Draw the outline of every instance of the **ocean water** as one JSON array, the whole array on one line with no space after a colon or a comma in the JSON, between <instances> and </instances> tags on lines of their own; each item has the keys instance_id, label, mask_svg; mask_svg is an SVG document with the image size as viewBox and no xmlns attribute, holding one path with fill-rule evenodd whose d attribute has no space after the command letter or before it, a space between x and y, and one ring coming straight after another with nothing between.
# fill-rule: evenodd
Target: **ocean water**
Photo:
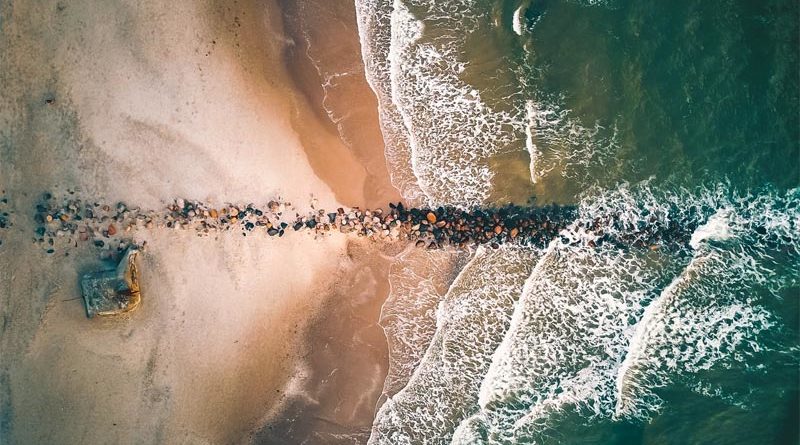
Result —
<instances>
[{"instance_id":1,"label":"ocean water","mask_svg":"<svg viewBox=\"0 0 800 445\"><path fill-rule=\"evenodd\" d=\"M571 203L579 206L579 218L544 249L505 246L498 250L409 254L399 259L391 276L392 294L384 307L382 323L390 343L391 368L369 442L374 444L655 443L798 443L800 244L800 26L798 2L679 0L675 2L483 0L355 0L367 80L376 93L392 181L411 203L468 207L508 203ZM690 245L666 244L643 249L602 242L586 226L613 219L605 235L626 238L645 225L668 232L677 225L692 234Z\"/></svg>"}]
</instances>

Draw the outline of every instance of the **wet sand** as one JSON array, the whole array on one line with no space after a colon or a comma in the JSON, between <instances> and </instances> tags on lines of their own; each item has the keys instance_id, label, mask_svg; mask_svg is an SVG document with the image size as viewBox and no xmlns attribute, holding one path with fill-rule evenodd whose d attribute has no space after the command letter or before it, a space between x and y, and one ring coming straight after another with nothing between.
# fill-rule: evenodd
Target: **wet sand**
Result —
<instances>
[{"instance_id":1,"label":"wet sand","mask_svg":"<svg viewBox=\"0 0 800 445\"><path fill-rule=\"evenodd\" d=\"M279 0L283 13L285 30L295 43L286 49L287 66L299 90L303 93L330 134L337 135L363 170L363 184L354 191L360 192L358 201L344 203L354 206L364 206L375 209L400 200L400 194L389 182L389 174L384 153L384 143L379 124L377 99L366 80L361 52L354 2L350 0ZM341 172L341 167L336 163L315 163L311 154L312 164L320 178L330 177L332 170ZM332 189L339 190L338 181L333 181ZM346 173L351 176L355 168Z\"/></svg>"},{"instance_id":2,"label":"wet sand","mask_svg":"<svg viewBox=\"0 0 800 445\"><path fill-rule=\"evenodd\" d=\"M389 245L384 255L376 253L374 243L350 243L348 250L349 267L311 325L308 333L309 345L304 360L306 367L296 378L285 402L275 414L266 419L262 428L253 435L253 444L289 443L340 444L366 443L387 372L388 354L386 340L378 319L381 307L389 291L387 276L389 267L396 252Z\"/></svg>"},{"instance_id":3,"label":"wet sand","mask_svg":"<svg viewBox=\"0 0 800 445\"><path fill-rule=\"evenodd\" d=\"M397 195L370 165L380 165L382 146L374 146L369 156L340 141L284 64L293 39L285 34L280 8L272 1L210 2L187 5L156 1L142 4L54 2L8 2L0 6L0 79L5 88L0 100L0 187L8 195L13 226L0 234L0 309L4 318L0 330L0 436L14 443L237 443L250 441L273 415L279 415L307 388L319 388L320 406L350 405L352 414L341 418L342 425L362 427L369 423L385 372L385 341L375 323L386 289L385 272L388 259L345 237L275 239L227 233L210 238L157 230L131 233L135 241L149 243L141 263L143 307L126 317L86 320L79 297L78 276L104 266L95 247L79 246L49 257L32 240L34 204L44 190L156 208L178 196L214 202L262 202L279 197L306 210L314 197L320 206L365 205ZM338 366L349 359L349 375L359 374L378 390L342 386L341 380L317 378L328 368ZM328 338L330 352L370 344L365 355L320 354L321 338Z\"/></svg>"},{"instance_id":4,"label":"wet sand","mask_svg":"<svg viewBox=\"0 0 800 445\"><path fill-rule=\"evenodd\" d=\"M346 269L309 328L303 371L292 383L286 399L264 421L263 426L252 434L252 442L258 444L291 443L338 444L366 443L382 392L389 365L388 346L383 329L379 324L381 309L389 294L389 268L405 244L376 244L365 241L348 243ZM328 132L341 140L362 168L362 185L356 190L351 189L359 198L346 204L375 209L400 200L399 193L389 182L377 112L377 103L364 75L353 1L344 0L281 1L286 32L293 41L286 54L287 65L298 87ZM313 149L308 153L315 172L329 183L334 191L343 188L334 175L343 173L336 163L316 162Z\"/></svg>"}]
</instances>

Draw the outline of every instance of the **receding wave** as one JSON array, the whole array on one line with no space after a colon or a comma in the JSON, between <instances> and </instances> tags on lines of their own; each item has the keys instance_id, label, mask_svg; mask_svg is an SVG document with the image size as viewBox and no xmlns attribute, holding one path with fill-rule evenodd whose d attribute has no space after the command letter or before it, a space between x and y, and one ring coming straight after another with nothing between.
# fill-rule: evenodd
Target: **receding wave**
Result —
<instances>
[{"instance_id":1,"label":"receding wave","mask_svg":"<svg viewBox=\"0 0 800 445\"><path fill-rule=\"evenodd\" d=\"M436 332L423 358L407 385L384 404L378 413L370 443L377 444L406 444L447 441L462 420L477 411L477 391L491 361L491 356L507 329L516 299L538 255L536 249L507 245L497 250L479 249L472 260L466 265L452 285L437 311Z\"/></svg>"},{"instance_id":2,"label":"receding wave","mask_svg":"<svg viewBox=\"0 0 800 445\"><path fill-rule=\"evenodd\" d=\"M385 145L385 153L392 183L400 192L404 198L413 204L423 203L426 199L418 185L417 180L411 167L411 149L408 135L403 123L403 118L392 99L389 51L391 39L391 27L390 23L393 0L356 0L355 4L366 77L378 100L380 122Z\"/></svg>"},{"instance_id":3,"label":"receding wave","mask_svg":"<svg viewBox=\"0 0 800 445\"><path fill-rule=\"evenodd\" d=\"M423 356L434 335L436 327L436 311L453 281L469 258L468 252L453 250L427 250L412 248L400 255L392 265L389 272L390 294L382 309L380 323L386 334L389 345L389 369L384 385L382 400L392 396L405 387Z\"/></svg>"}]
</instances>

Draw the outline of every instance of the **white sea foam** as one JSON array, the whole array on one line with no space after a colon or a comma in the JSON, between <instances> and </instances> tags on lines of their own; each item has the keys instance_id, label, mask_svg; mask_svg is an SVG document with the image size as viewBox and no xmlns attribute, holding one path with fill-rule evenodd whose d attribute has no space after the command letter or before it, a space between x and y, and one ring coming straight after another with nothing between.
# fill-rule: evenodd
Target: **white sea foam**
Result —
<instances>
[{"instance_id":1,"label":"white sea foam","mask_svg":"<svg viewBox=\"0 0 800 445\"><path fill-rule=\"evenodd\" d=\"M358 0L356 6L364 61L368 80L377 96L389 167L393 182L405 197L435 205L447 204L468 206L486 203L495 173L489 166L489 158L524 146L531 156L531 180L535 182L551 173L587 183L600 182L599 172L606 174L616 168L618 146L613 133L596 124L588 128L574 118L562 99L546 96L527 86L506 100L509 109L497 110L488 105L478 90L464 82L461 77L467 66L464 36L477 29L479 21L491 19L481 8L474 8L471 1L437 2L431 0L415 2L415 9L424 11L424 17L415 17L404 0ZM519 82L534 82L534 68L521 65L511 69L519 71ZM516 32L523 30L524 4L515 12L513 26ZM435 37L425 35L425 22L436 23Z\"/></svg>"},{"instance_id":2,"label":"white sea foam","mask_svg":"<svg viewBox=\"0 0 800 445\"><path fill-rule=\"evenodd\" d=\"M509 151L514 143L522 140L524 133L524 121L520 113L492 109L481 97L481 92L460 80L465 66L462 35L472 32L480 18L463 14L463 4L452 7L435 2L426 3L428 20L447 20L449 36L434 38L425 36L424 23L414 16L401 0L395 0L391 24L392 40L390 54L392 99L402 115L410 142L412 167L420 187L429 198L430 204L467 206L485 203L489 195L493 173L488 164L489 157Z\"/></svg>"},{"instance_id":3,"label":"white sea foam","mask_svg":"<svg viewBox=\"0 0 800 445\"><path fill-rule=\"evenodd\" d=\"M690 242L691 247L695 249L699 249L702 242L709 240L725 240L731 237L729 222L730 211L726 209L722 209L712 216L705 224L701 226L692 234Z\"/></svg>"},{"instance_id":4,"label":"white sea foam","mask_svg":"<svg viewBox=\"0 0 800 445\"><path fill-rule=\"evenodd\" d=\"M617 401L614 416L646 418L658 411L662 403L653 391L669 384L675 379L682 379L720 364L733 361L743 361L761 349L757 340L760 334L778 324L775 318L751 296L754 285L758 280L759 271L750 268L750 259L730 251L718 251L711 249L697 256L681 275L667 288L642 319L632 340L629 352L619 369L616 381Z\"/></svg>"},{"instance_id":5,"label":"white sea foam","mask_svg":"<svg viewBox=\"0 0 800 445\"><path fill-rule=\"evenodd\" d=\"M438 311L436 333L422 360L408 384L382 406L376 418L370 443L375 444L420 443L446 443L458 424L466 417L477 411L477 400L479 385L490 363L492 354L507 328L514 304L538 254L534 249L507 245L497 250L480 249L459 275L450 288Z\"/></svg>"},{"instance_id":6,"label":"white sea foam","mask_svg":"<svg viewBox=\"0 0 800 445\"><path fill-rule=\"evenodd\" d=\"M536 112L534 101L528 100L526 103L526 110L527 124L525 127L525 146L530 158L529 170L530 172L531 182L535 184L541 173L537 169L537 161L540 155L538 148L534 139L535 120L534 116Z\"/></svg>"},{"instance_id":7,"label":"white sea foam","mask_svg":"<svg viewBox=\"0 0 800 445\"><path fill-rule=\"evenodd\" d=\"M409 288L407 295L422 295L425 316L401 321L399 305L396 330L386 330L393 348L409 352L392 357L397 376L387 381L389 399L377 415L371 443L443 443L452 434L452 443L503 443L542 437L561 413L578 412L586 419L643 419L656 414L662 403L655 390L670 385L677 376L697 391L744 407L743 399L711 384L700 375L705 370L741 366L760 352L763 337L780 330L780 321L762 295L778 296L789 286L797 286L800 193L796 189L781 197L769 189L756 196L733 194L726 185L696 190L652 185L653 181L604 191L622 169L615 129L581 123L566 106L563 98L547 96L527 84L510 111L493 110L481 99L481 93L463 82L463 39L483 17L471 10L469 1L438 2L419 0L410 9L403 0L358 0L357 9L368 78L379 99L388 160L394 181L403 191L433 204L471 205L487 202L494 173L485 160L522 142L530 154L532 182L558 175L583 184L598 184L580 204L578 220L548 247L528 278L504 336L474 337L467 328L485 333L499 317L483 319L472 310L491 308L492 296L461 285L477 276L474 265L481 264L497 283L508 283L510 273L494 267L482 256L472 260L445 297L427 298L428 290ZM600 237L586 228L596 221L610 224L606 235L630 242L644 225L658 232L684 230L691 234L691 250L673 246L655 250L620 249L611 244L593 247ZM444 35L426 35L426 23L450 27ZM523 9L514 12L514 32L524 31ZM523 67L522 82L536 82L533 67ZM792 355L797 350L775 341Z\"/></svg>"},{"instance_id":8,"label":"white sea foam","mask_svg":"<svg viewBox=\"0 0 800 445\"><path fill-rule=\"evenodd\" d=\"M517 35L523 35L524 29L524 16L526 5L521 5L514 11L513 16L512 23L512 27L514 31Z\"/></svg>"},{"instance_id":9,"label":"white sea foam","mask_svg":"<svg viewBox=\"0 0 800 445\"><path fill-rule=\"evenodd\" d=\"M621 251L610 247L597 249L577 247L554 241L527 281L508 333L499 347L481 388L480 397L481 415L486 419L491 439L498 441L513 441L527 436L554 413L570 407L581 410L588 418L608 413L613 407L613 400L607 396L615 364L623 355L632 326L658 289L675 269L679 262L657 253Z\"/></svg>"},{"instance_id":10,"label":"white sea foam","mask_svg":"<svg viewBox=\"0 0 800 445\"><path fill-rule=\"evenodd\" d=\"M754 357L772 345L776 353L797 354L796 348L762 338L778 330L778 320L768 309L765 299L798 282L791 270L780 271L772 254L763 249L771 237L780 239L790 264L798 260L798 191L791 191L784 197L768 194L757 196L726 196L717 189L708 189L698 195L673 200L650 192L648 186L624 188L582 205L581 216L624 213L628 202L638 203L620 225L622 231L635 229L635 219L667 227L670 220L684 220L691 215L702 221L710 215L728 215L727 240L720 236L706 237L690 261L691 251L666 251L656 257L611 249L585 249L587 234L579 230L580 220L549 247L526 284L508 331L485 378L480 395L481 411L458 427L453 443L503 443L544 437L558 413L579 412L583 418L647 418L658 412L662 402L653 391L678 379L689 381L701 392L738 405L745 402L719 388L711 389L699 373L720 367L763 368ZM684 202L685 208L673 207L670 201Z\"/></svg>"},{"instance_id":11,"label":"white sea foam","mask_svg":"<svg viewBox=\"0 0 800 445\"><path fill-rule=\"evenodd\" d=\"M769 330L779 331L779 320L766 307L781 297L781 290L797 284L796 274L791 269L782 271L779 263L792 264L798 261L798 198L796 189L783 197L762 196L734 199L730 206L721 209L692 235L692 246L696 252L691 262L685 269L648 309L638 324L628 352L617 374L615 416L646 418L658 411L663 402L653 391L668 385L676 379L690 382L704 394L717 396L733 404L742 403L717 390L711 391L707 383L695 380L698 373L716 367L728 368L738 366L741 372L764 369L766 364L754 357L765 349L763 338ZM770 238L779 239L786 257L776 263L772 249L765 249ZM788 345L773 352L780 354L796 354L796 348Z\"/></svg>"},{"instance_id":12,"label":"white sea foam","mask_svg":"<svg viewBox=\"0 0 800 445\"><path fill-rule=\"evenodd\" d=\"M609 131L596 122L592 127L586 127L574 117L572 111L562 105L564 99L549 97L539 93L537 97L528 98L525 105L527 130L526 147L532 155L532 180L545 177L549 174L555 174L584 184L605 183L608 177L615 177L610 173L619 168L620 161L616 155L619 149L619 144L616 138L616 130Z\"/></svg>"},{"instance_id":13,"label":"white sea foam","mask_svg":"<svg viewBox=\"0 0 800 445\"><path fill-rule=\"evenodd\" d=\"M385 145L386 160L392 183L410 204L420 204L426 200L418 185L411 166L411 154L407 131L403 123L402 116L392 100L389 54L391 38L391 27L390 22L392 14L393 0L356 0L355 5L363 61L367 80L377 97L380 122Z\"/></svg>"},{"instance_id":14,"label":"white sea foam","mask_svg":"<svg viewBox=\"0 0 800 445\"><path fill-rule=\"evenodd\" d=\"M576 411L584 420L624 418L645 419L658 412L662 403L654 391L679 378L700 393L743 407L747 401L702 378L702 372L712 369L759 365L755 355L771 348L797 354L796 349L777 342L764 342L763 336L779 330L779 321L762 298L799 283L791 270L776 265L785 261L769 251L771 240L780 239L783 252L794 265L799 257L798 238L800 195L795 189L782 197L768 191L758 196L736 196L722 187L661 193L648 182L588 197L582 202L577 221L547 248L525 282L509 322L508 301L496 307L497 297L511 291L485 290L487 276L502 287L512 277L515 264L526 259L484 252L474 258L452 285L437 312L437 328L426 354L406 387L382 407L376 419L372 443L444 443L452 433L452 443L504 443L545 437L561 415ZM585 223L611 216L619 223L609 226L607 236L628 237L645 222L660 230L673 230L676 223L698 228L694 233L710 233L695 248L619 249L610 244L591 248L599 235L585 231Z\"/></svg>"},{"instance_id":15,"label":"white sea foam","mask_svg":"<svg viewBox=\"0 0 800 445\"><path fill-rule=\"evenodd\" d=\"M593 7L601 7L614 8L618 6L616 0L570 0L574 3L578 4L582 6Z\"/></svg>"},{"instance_id":16,"label":"white sea foam","mask_svg":"<svg viewBox=\"0 0 800 445\"><path fill-rule=\"evenodd\" d=\"M405 386L422 358L432 339L436 328L436 311L451 284L470 257L469 252L453 250L422 250L412 246L394 260L389 273L390 293L382 308L380 322L389 343L389 367L383 390L383 398L391 397Z\"/></svg>"}]
</instances>

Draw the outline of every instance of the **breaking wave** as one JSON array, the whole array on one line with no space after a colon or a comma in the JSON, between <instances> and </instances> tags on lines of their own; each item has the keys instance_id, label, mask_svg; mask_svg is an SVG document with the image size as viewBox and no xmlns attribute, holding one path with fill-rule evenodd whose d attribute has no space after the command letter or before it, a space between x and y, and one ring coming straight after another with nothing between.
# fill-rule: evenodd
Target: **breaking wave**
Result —
<instances>
[{"instance_id":1,"label":"breaking wave","mask_svg":"<svg viewBox=\"0 0 800 445\"><path fill-rule=\"evenodd\" d=\"M782 195L768 189L757 195L738 195L724 186L667 192L647 182L584 198L576 221L542 252L516 250L511 246L495 251L479 251L453 283L437 310L435 333L407 385L383 405L375 421L371 443L503 443L546 439L562 417L577 413L585 423L595 420L645 420L659 413L663 404L657 389L680 382L702 394L746 407L749 400L706 377L707 371L765 372L777 362L790 369L797 364L797 351L774 303L799 283L791 265L799 260L800 193L795 189ZM626 249L599 240L618 237L626 240L646 223L660 230L674 230L674 221L693 228L692 245L681 243ZM609 214L619 222L600 234L586 229Z\"/></svg>"},{"instance_id":2,"label":"breaking wave","mask_svg":"<svg viewBox=\"0 0 800 445\"><path fill-rule=\"evenodd\" d=\"M537 89L538 70L528 62L533 50L523 31L533 26L524 19L525 7L520 5L508 24L521 38L527 55L513 62L510 68L518 85L517 90L500 99L486 100L483 91L465 80L467 66L464 35L476 32L482 24L492 22L494 17L474 6L474 1L463 0L455 2L384 0L359 0L356 6L363 56L368 80L378 99L387 160L393 183L410 202L464 207L488 204L495 172L491 167L491 158L504 154L524 150L530 155L530 178L532 182L551 173L570 179L581 179L589 183L600 181L599 171L607 177L610 169L618 168L616 131L597 124L587 127L580 123L564 105L564 99L545 94ZM435 29L428 33L426 23L431 23Z\"/></svg>"},{"instance_id":3,"label":"breaking wave","mask_svg":"<svg viewBox=\"0 0 800 445\"><path fill-rule=\"evenodd\" d=\"M435 38L423 36L424 23L415 17L401 0L395 0L392 13L390 53L392 99L402 116L411 146L411 165L419 186L432 204L461 206L487 203L493 174L488 164L489 157L505 152L524 132L518 115L493 109L482 100L481 92L464 82L461 77L464 70L462 41L457 38L442 36ZM430 2L426 17L430 20L447 20L453 35L461 35L473 29L480 17L453 15L452 10L470 10L439 2Z\"/></svg>"}]
</instances>

